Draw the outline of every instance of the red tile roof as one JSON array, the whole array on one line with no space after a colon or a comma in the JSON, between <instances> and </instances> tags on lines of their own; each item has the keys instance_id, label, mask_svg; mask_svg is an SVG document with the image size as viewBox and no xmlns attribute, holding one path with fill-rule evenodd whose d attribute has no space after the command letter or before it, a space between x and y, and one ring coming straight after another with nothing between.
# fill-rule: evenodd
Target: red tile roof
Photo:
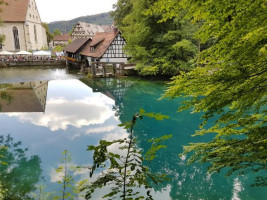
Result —
<instances>
[{"instance_id":1,"label":"red tile roof","mask_svg":"<svg viewBox=\"0 0 267 200\"><path fill-rule=\"evenodd\" d=\"M53 41L69 41L71 38L71 36L67 34L63 34L65 35L58 35L54 37Z\"/></svg>"},{"instance_id":2,"label":"red tile roof","mask_svg":"<svg viewBox=\"0 0 267 200\"><path fill-rule=\"evenodd\" d=\"M81 47L91 40L90 38L78 38L74 40L71 44L67 45L64 49L64 51L72 53L76 53Z\"/></svg>"},{"instance_id":3,"label":"red tile roof","mask_svg":"<svg viewBox=\"0 0 267 200\"><path fill-rule=\"evenodd\" d=\"M26 18L29 2L29 0L5 0L5 1L8 5L3 4L0 7L2 11L1 13L0 11L0 19L4 22L23 22L27 19Z\"/></svg>"},{"instance_id":4,"label":"red tile roof","mask_svg":"<svg viewBox=\"0 0 267 200\"><path fill-rule=\"evenodd\" d=\"M84 55L89 57L100 58L102 57L112 42L116 37L118 35L119 31L112 31L114 32L101 33L97 33L90 43L88 43L81 53L81 55ZM95 47L94 52L91 52L91 47Z\"/></svg>"}]
</instances>

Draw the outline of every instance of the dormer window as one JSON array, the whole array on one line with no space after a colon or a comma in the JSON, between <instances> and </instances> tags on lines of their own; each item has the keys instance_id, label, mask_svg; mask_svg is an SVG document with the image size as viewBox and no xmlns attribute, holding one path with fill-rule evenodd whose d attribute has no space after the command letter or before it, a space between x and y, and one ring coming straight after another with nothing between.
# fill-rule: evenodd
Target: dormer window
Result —
<instances>
[{"instance_id":1,"label":"dormer window","mask_svg":"<svg viewBox=\"0 0 267 200\"><path fill-rule=\"evenodd\" d=\"M95 52L94 51L94 47L92 45L90 48L91 53Z\"/></svg>"}]
</instances>

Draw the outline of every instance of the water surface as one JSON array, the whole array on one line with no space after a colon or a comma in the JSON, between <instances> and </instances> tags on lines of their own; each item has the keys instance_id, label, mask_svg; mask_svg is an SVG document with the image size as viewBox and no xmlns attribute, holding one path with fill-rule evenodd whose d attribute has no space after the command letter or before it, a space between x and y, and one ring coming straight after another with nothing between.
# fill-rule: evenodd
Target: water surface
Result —
<instances>
[{"instance_id":1,"label":"water surface","mask_svg":"<svg viewBox=\"0 0 267 200\"><path fill-rule=\"evenodd\" d=\"M131 120L133 114L138 112L141 107L148 112L159 112L167 115L171 118L160 122L149 118L145 118L137 123L134 133L138 140L138 146L146 151L149 147L148 139L170 134L174 137L167 142L168 148L160 151L156 159L149 165L152 171L168 174L172 179L154 188L155 199L159 200L166 199L211 199L240 199L249 200L264 199L267 194L265 188L255 188L249 187L253 179L253 175L241 176L234 175L227 178L222 174L206 174L206 165L186 165L186 157L179 157L183 146L191 142L198 142L207 140L210 138L192 138L191 136L201 122L199 114L191 114L190 111L176 112L183 99L167 100L159 100L167 86L164 81L148 81L135 78L119 79L101 79L90 81L79 75L71 74L64 68L9 68L0 70L0 92L5 91L12 97L10 101L6 99L0 101L1 108L0 117L0 142L13 138L13 143L22 142L19 146L23 147L20 152L31 161L21 165L16 174L10 174L10 183L16 185L23 185L26 180L29 186L34 185L41 182L47 186L46 191L56 191L60 189L57 182L59 178L55 170L60 164L61 153L67 149L72 155L74 165L87 165L92 163L92 154L86 150L88 145L97 145L100 139L111 140L127 137L128 132L117 125L123 122ZM75 174L77 180L88 175L86 171ZM94 196L94 199L100 199L103 194L99 193ZM23 178L23 174L30 176L30 180ZM19 180L12 181L15 175ZM14 155L18 154L14 148Z\"/></svg>"}]
</instances>

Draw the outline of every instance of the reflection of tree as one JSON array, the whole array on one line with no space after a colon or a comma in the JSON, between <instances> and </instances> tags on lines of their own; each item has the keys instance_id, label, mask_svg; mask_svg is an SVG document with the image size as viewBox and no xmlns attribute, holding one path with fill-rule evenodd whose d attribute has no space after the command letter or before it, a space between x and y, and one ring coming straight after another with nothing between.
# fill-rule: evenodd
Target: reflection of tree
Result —
<instances>
[{"instance_id":1,"label":"reflection of tree","mask_svg":"<svg viewBox=\"0 0 267 200\"><path fill-rule=\"evenodd\" d=\"M5 89L11 87L11 85L9 84L0 84L0 101L2 98L2 100L7 102L7 104L10 104L13 98L11 94L7 92L4 91ZM0 103L0 113L2 109L2 106Z\"/></svg>"},{"instance_id":2,"label":"reflection of tree","mask_svg":"<svg viewBox=\"0 0 267 200\"><path fill-rule=\"evenodd\" d=\"M1 135L0 138L0 146L5 147L1 149L0 155L0 183L3 189L7 190L6 196L5 196L4 200L18 200L31 199L27 194L35 189L35 185L39 180L42 171L41 168L41 161L38 155L34 155L29 158L25 155L28 149L21 148L21 142L14 142L13 138L9 135L5 137Z\"/></svg>"},{"instance_id":3,"label":"reflection of tree","mask_svg":"<svg viewBox=\"0 0 267 200\"><path fill-rule=\"evenodd\" d=\"M124 96L121 105L117 107L116 113L122 123L131 119L131 113L135 113L139 108L143 108L147 111L152 112L163 113L171 117L162 124L148 118L143 119L143 122L136 125L134 133L137 139L138 146L146 151L150 147L146 144L149 139L162 136L166 134L173 134L173 138L167 142L167 149L159 152L156 159L150 165L150 170L154 173L166 173L171 177L170 181L160 184L164 187L171 185L171 192L170 194L173 199L218 199L223 196L230 200L232 193L232 186L231 179L226 180L223 176L217 175L213 175L211 176L206 174L206 166L201 165L195 166L191 165L187 166L184 159L177 156L183 151L182 146L198 140L198 138L193 138L190 136L198 127L201 122L199 114L191 114L190 111L176 114L177 104L181 103L183 99L176 99L172 101L165 100L158 100L164 92L166 88L162 81L148 81L138 80L132 87L128 89ZM158 186L156 189L161 190Z\"/></svg>"}]
</instances>

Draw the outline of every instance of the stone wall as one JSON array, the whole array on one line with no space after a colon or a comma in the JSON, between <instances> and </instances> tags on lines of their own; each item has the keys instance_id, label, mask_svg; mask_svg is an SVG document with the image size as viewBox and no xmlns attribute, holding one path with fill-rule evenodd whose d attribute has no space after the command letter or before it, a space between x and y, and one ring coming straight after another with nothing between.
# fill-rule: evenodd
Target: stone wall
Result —
<instances>
[{"instance_id":1,"label":"stone wall","mask_svg":"<svg viewBox=\"0 0 267 200\"><path fill-rule=\"evenodd\" d=\"M15 67L20 66L64 66L66 65L66 61L64 60L52 60L46 61L48 60L44 60L42 61L18 61L20 62L13 61L5 62L6 66L8 67L17 66Z\"/></svg>"}]
</instances>

